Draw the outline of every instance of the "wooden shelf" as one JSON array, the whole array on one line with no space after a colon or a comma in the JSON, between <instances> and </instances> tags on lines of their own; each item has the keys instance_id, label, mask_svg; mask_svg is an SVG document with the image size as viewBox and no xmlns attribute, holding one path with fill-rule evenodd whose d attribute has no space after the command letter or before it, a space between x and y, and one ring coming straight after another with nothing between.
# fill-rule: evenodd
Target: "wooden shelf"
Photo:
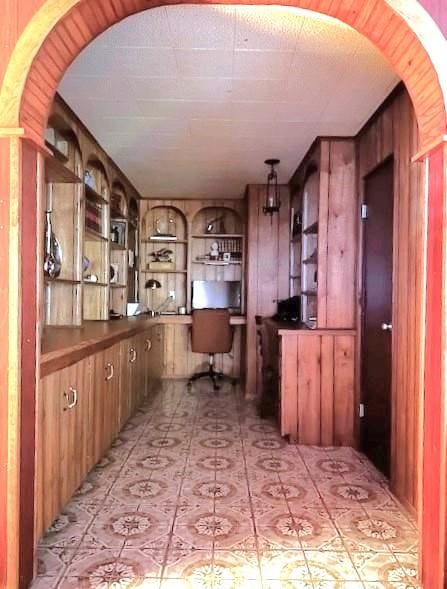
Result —
<instances>
[{"instance_id":1,"label":"wooden shelf","mask_svg":"<svg viewBox=\"0 0 447 589\"><path fill-rule=\"evenodd\" d=\"M300 279L302 277L299 275L291 275L290 274L289 279L294 280Z\"/></svg>"},{"instance_id":2,"label":"wooden shelf","mask_svg":"<svg viewBox=\"0 0 447 589\"><path fill-rule=\"evenodd\" d=\"M311 297L317 297L317 291L313 291L314 290L310 291L303 291L300 293L304 296Z\"/></svg>"},{"instance_id":3,"label":"wooden shelf","mask_svg":"<svg viewBox=\"0 0 447 589\"><path fill-rule=\"evenodd\" d=\"M188 270L150 270L144 269L140 271L143 273L156 274L186 274Z\"/></svg>"},{"instance_id":4,"label":"wooden shelf","mask_svg":"<svg viewBox=\"0 0 447 589\"><path fill-rule=\"evenodd\" d=\"M88 235L89 236L94 240L108 242L108 238L93 229L90 228L86 226L85 229L86 239Z\"/></svg>"},{"instance_id":5,"label":"wooden shelf","mask_svg":"<svg viewBox=\"0 0 447 589\"><path fill-rule=\"evenodd\" d=\"M58 149L54 144L49 142L50 141L45 141L45 145L53 154L56 159L63 163L67 163L69 160L68 156Z\"/></svg>"},{"instance_id":6,"label":"wooden shelf","mask_svg":"<svg viewBox=\"0 0 447 589\"><path fill-rule=\"evenodd\" d=\"M116 250L124 251L127 249L125 245L122 245L115 242L110 241L110 243L111 249Z\"/></svg>"},{"instance_id":7,"label":"wooden shelf","mask_svg":"<svg viewBox=\"0 0 447 589\"><path fill-rule=\"evenodd\" d=\"M156 238L152 239L142 240L142 243L159 243L184 244L188 244L187 240L174 239L162 238Z\"/></svg>"},{"instance_id":8,"label":"wooden shelf","mask_svg":"<svg viewBox=\"0 0 447 589\"><path fill-rule=\"evenodd\" d=\"M85 196L90 200L98 204L109 204L107 199L102 195L88 185L84 183L85 191Z\"/></svg>"},{"instance_id":9,"label":"wooden shelf","mask_svg":"<svg viewBox=\"0 0 447 589\"><path fill-rule=\"evenodd\" d=\"M107 287L108 285L107 283L90 281L88 280L84 280L83 283L85 285L90 285L102 287Z\"/></svg>"},{"instance_id":10,"label":"wooden shelf","mask_svg":"<svg viewBox=\"0 0 447 589\"><path fill-rule=\"evenodd\" d=\"M316 221L304 229L303 232L304 235L318 234L318 221Z\"/></svg>"},{"instance_id":11,"label":"wooden shelf","mask_svg":"<svg viewBox=\"0 0 447 589\"><path fill-rule=\"evenodd\" d=\"M111 283L110 286L112 288L127 288L127 285L123 284Z\"/></svg>"},{"instance_id":12,"label":"wooden shelf","mask_svg":"<svg viewBox=\"0 0 447 589\"><path fill-rule=\"evenodd\" d=\"M200 260L193 260L192 263L197 264L207 265L214 266L221 266L236 265L240 265L243 263L240 261L227 261L229 262L223 261L214 261L208 260L210 261Z\"/></svg>"},{"instance_id":13,"label":"wooden shelf","mask_svg":"<svg viewBox=\"0 0 447 589\"><path fill-rule=\"evenodd\" d=\"M227 233L229 234L196 234L192 235L193 238L197 238L216 239L231 239L238 238L242 239L244 237L243 234L231 234Z\"/></svg>"},{"instance_id":14,"label":"wooden shelf","mask_svg":"<svg viewBox=\"0 0 447 589\"><path fill-rule=\"evenodd\" d=\"M312 255L302 261L302 263L306 265L310 265L312 264L317 265L318 263L318 259L316 255Z\"/></svg>"},{"instance_id":15,"label":"wooden shelf","mask_svg":"<svg viewBox=\"0 0 447 589\"><path fill-rule=\"evenodd\" d=\"M296 238L292 238L290 241L291 244L300 244L301 242L301 237L294 237Z\"/></svg>"},{"instance_id":16,"label":"wooden shelf","mask_svg":"<svg viewBox=\"0 0 447 589\"><path fill-rule=\"evenodd\" d=\"M71 184L82 183L82 179L64 165L60 160L53 156L54 157L48 156L45 161L45 178L46 182L51 183L56 183Z\"/></svg>"},{"instance_id":17,"label":"wooden shelf","mask_svg":"<svg viewBox=\"0 0 447 589\"><path fill-rule=\"evenodd\" d=\"M46 277L44 279L46 283L55 283L71 285L77 285L81 284L81 281L77 280L58 278L54 279L50 279Z\"/></svg>"}]
</instances>

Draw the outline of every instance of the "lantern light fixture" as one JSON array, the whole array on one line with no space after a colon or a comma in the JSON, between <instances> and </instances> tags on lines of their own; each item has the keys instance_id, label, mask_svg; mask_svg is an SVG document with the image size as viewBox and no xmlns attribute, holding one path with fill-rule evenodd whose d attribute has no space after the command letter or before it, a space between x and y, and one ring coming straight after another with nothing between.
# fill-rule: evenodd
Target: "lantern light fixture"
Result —
<instances>
[{"instance_id":1,"label":"lantern light fixture","mask_svg":"<svg viewBox=\"0 0 447 589\"><path fill-rule=\"evenodd\" d=\"M263 213L272 217L273 213L278 213L281 205L280 198L280 191L278 186L277 175L275 168L280 162L280 160L275 158L265 159L265 165L271 166L267 177L266 200L263 209Z\"/></svg>"}]
</instances>

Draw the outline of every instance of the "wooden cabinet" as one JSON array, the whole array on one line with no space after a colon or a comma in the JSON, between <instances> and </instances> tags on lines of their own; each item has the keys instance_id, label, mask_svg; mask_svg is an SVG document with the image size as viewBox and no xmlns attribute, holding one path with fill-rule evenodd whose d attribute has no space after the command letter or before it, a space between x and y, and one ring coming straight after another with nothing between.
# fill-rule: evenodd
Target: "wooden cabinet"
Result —
<instances>
[{"instance_id":1,"label":"wooden cabinet","mask_svg":"<svg viewBox=\"0 0 447 589\"><path fill-rule=\"evenodd\" d=\"M262 386L260 407L264 414L274 414L278 419L282 435L297 443L322 446L355 446L355 402L355 332L351 330L309 330L292 328L286 329L283 323L265 319L259 329L262 340Z\"/></svg>"},{"instance_id":2,"label":"wooden cabinet","mask_svg":"<svg viewBox=\"0 0 447 589\"><path fill-rule=\"evenodd\" d=\"M281 433L297 443L324 446L355 446L355 336L353 332L344 332L316 331L311 333L298 330L281 333L280 384L280 413Z\"/></svg>"},{"instance_id":3,"label":"wooden cabinet","mask_svg":"<svg viewBox=\"0 0 447 589\"><path fill-rule=\"evenodd\" d=\"M50 525L68 502L87 474L107 451L123 425L156 385L161 377L163 366L163 325L155 325L131 337L124 339L77 362L41 378L38 394L36 422L36 542Z\"/></svg>"},{"instance_id":4,"label":"wooden cabinet","mask_svg":"<svg viewBox=\"0 0 447 589\"><path fill-rule=\"evenodd\" d=\"M91 457L90 428L91 402L91 362L89 358L43 378L38 394L37 426L36 477L36 532L39 536L52 522L80 484L88 470Z\"/></svg>"}]
</instances>

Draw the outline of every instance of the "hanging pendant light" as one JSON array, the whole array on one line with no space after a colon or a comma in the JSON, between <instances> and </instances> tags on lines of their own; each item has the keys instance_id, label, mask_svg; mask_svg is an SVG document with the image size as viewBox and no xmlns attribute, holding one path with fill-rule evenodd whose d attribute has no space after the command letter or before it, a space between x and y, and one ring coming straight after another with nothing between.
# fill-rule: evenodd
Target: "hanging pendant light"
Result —
<instances>
[{"instance_id":1,"label":"hanging pendant light","mask_svg":"<svg viewBox=\"0 0 447 589\"><path fill-rule=\"evenodd\" d=\"M278 159L273 158L265 160L266 165L270 166L270 170L267 177L267 184L265 205L263 208L263 214L271 216L279 211L281 205L280 198L280 191L278 186L277 175L275 168L281 161Z\"/></svg>"}]
</instances>

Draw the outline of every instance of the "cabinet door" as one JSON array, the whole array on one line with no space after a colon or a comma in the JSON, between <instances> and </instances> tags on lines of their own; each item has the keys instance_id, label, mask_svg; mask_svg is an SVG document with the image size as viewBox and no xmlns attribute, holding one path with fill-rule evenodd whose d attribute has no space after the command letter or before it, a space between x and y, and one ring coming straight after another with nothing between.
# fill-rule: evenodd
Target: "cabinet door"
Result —
<instances>
[{"instance_id":1,"label":"cabinet door","mask_svg":"<svg viewBox=\"0 0 447 589\"><path fill-rule=\"evenodd\" d=\"M60 449L60 497L62 506L68 502L83 479L87 471L87 457L88 453L87 434L89 427L89 398L90 388L89 379L90 375L89 358L79 362L60 371L60 397L61 401L60 416L60 435L59 439Z\"/></svg>"},{"instance_id":2,"label":"cabinet door","mask_svg":"<svg viewBox=\"0 0 447 589\"><path fill-rule=\"evenodd\" d=\"M120 346L117 344L103 351L103 393L104 401L103 440L104 452L108 449L119 430L119 393L120 371Z\"/></svg>"},{"instance_id":3,"label":"cabinet door","mask_svg":"<svg viewBox=\"0 0 447 589\"><path fill-rule=\"evenodd\" d=\"M162 376L164 373L164 355L163 351L164 347L164 325L157 325L152 328L152 345L150 365L151 381L151 389L153 393L156 390L160 384Z\"/></svg>"},{"instance_id":4,"label":"cabinet door","mask_svg":"<svg viewBox=\"0 0 447 589\"><path fill-rule=\"evenodd\" d=\"M135 380L137 353L136 348L135 338L130 338L120 342L120 352L121 356L120 369L120 387L119 396L120 418L119 422L121 428L130 416L134 402L135 386Z\"/></svg>"},{"instance_id":5,"label":"cabinet door","mask_svg":"<svg viewBox=\"0 0 447 589\"><path fill-rule=\"evenodd\" d=\"M40 538L43 533L50 525L61 510L60 490L59 486L60 481L61 458L59 438L60 434L60 423L62 407L62 400L60 382L60 373L56 372L47 376L41 380L38 391L36 443L36 488L35 492L36 520L36 537Z\"/></svg>"}]
</instances>

